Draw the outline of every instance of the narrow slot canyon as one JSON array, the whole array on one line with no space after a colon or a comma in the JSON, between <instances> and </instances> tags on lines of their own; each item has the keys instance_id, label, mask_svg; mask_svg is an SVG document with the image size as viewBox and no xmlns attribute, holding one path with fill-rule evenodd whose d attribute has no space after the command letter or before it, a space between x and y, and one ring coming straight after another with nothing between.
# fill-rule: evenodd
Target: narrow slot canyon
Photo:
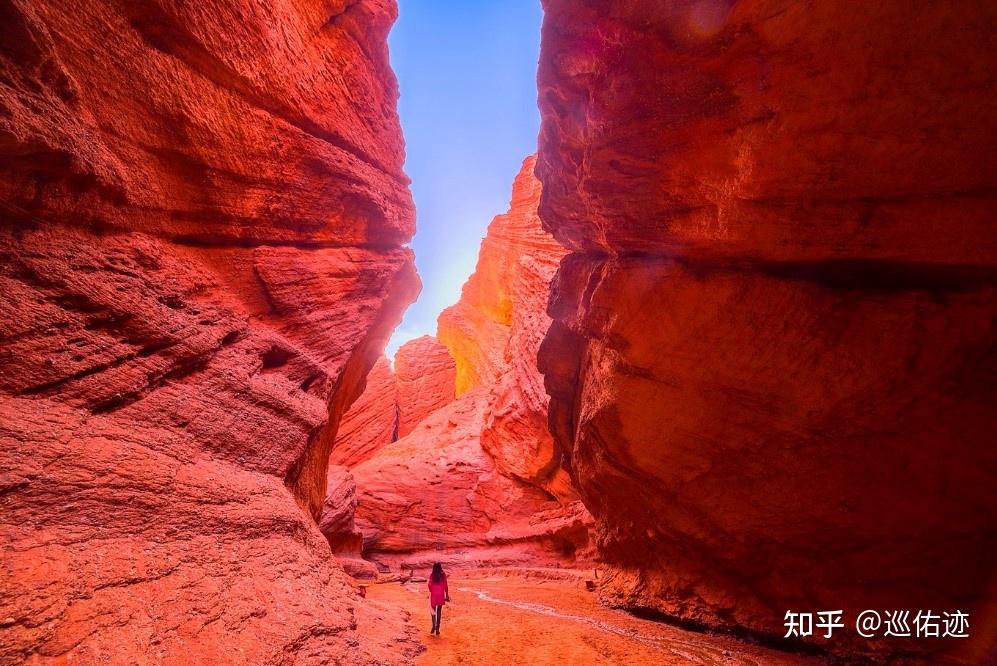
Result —
<instances>
[{"instance_id":1,"label":"narrow slot canyon","mask_svg":"<svg viewBox=\"0 0 997 666\"><path fill-rule=\"evenodd\" d=\"M408 52L387 41L399 14L393 0L0 0L0 664L644 664L997 663L997 96L994 3L794 2L787 0L544 0L535 76L539 134L502 179L507 207L493 210L472 264L430 331L409 324L449 262L460 264L458 233L419 200L419 169L405 147L444 139L415 135L399 114L398 59ZM428 576L441 563L450 587L440 635L430 634ZM838 612L842 624L803 632L790 615ZM418 228L453 256L421 255ZM859 624L873 610L881 625Z\"/></svg>"},{"instance_id":2,"label":"narrow slot canyon","mask_svg":"<svg viewBox=\"0 0 997 666\"><path fill-rule=\"evenodd\" d=\"M438 560L449 568L594 568L595 554L588 533L593 521L575 491L561 451L547 430L547 397L535 359L550 320L544 312L550 283L564 251L542 227L537 213L541 187L533 174L535 157L525 159L513 187L510 209L490 222L474 273L464 286L460 301L440 314L437 337L419 337L400 346L391 365L382 356L368 377L367 389L344 416L330 462L326 507L320 526L336 553L350 560L355 573L422 575Z\"/></svg>"}]
</instances>

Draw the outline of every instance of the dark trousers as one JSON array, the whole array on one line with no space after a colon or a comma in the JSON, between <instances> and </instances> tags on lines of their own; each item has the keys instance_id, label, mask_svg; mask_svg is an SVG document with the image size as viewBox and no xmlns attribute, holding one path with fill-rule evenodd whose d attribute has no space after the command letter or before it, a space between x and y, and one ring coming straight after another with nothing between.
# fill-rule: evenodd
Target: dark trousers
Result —
<instances>
[{"instance_id":1,"label":"dark trousers","mask_svg":"<svg viewBox=\"0 0 997 666\"><path fill-rule=\"evenodd\" d=\"M433 607L432 608L432 631L439 632L442 615L442 605L438 605Z\"/></svg>"}]
</instances>

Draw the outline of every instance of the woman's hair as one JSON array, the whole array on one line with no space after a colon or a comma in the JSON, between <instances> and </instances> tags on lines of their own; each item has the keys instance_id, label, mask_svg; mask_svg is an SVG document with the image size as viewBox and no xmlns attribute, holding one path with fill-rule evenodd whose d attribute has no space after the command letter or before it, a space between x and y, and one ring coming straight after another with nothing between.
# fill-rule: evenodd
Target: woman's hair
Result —
<instances>
[{"instance_id":1,"label":"woman's hair","mask_svg":"<svg viewBox=\"0 0 997 666\"><path fill-rule=\"evenodd\" d=\"M444 572L441 563L438 562L433 564L432 572L430 577L433 583L440 583L444 576Z\"/></svg>"}]
</instances>

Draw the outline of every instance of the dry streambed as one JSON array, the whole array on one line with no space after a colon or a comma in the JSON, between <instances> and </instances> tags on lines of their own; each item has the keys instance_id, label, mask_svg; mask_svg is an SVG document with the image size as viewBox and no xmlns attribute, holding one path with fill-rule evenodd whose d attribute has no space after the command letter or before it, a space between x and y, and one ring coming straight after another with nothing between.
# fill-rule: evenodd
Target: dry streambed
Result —
<instances>
[{"instance_id":1,"label":"dry streambed","mask_svg":"<svg viewBox=\"0 0 997 666\"><path fill-rule=\"evenodd\" d=\"M527 581L511 578L488 578L463 580L453 577L451 584L453 602L445 607L442 636L429 636L429 611L423 583L376 585L369 590L369 596L412 613L414 622L422 629L419 635L426 648L418 660L425 664L592 664L617 663L640 664L792 664L816 663L803 657L744 643L732 638L698 633L638 618L599 605L594 595L565 581Z\"/></svg>"}]
</instances>

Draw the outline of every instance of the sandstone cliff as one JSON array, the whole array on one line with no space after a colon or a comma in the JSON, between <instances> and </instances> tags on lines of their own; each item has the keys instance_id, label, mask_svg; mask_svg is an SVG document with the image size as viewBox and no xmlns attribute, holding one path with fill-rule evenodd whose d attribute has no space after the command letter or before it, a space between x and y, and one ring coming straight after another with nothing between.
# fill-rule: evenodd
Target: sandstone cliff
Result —
<instances>
[{"instance_id":1,"label":"sandstone cliff","mask_svg":"<svg viewBox=\"0 0 997 666\"><path fill-rule=\"evenodd\" d=\"M423 336L402 345L395 354L395 371L386 357L381 356L367 376L364 391L342 418L330 459L332 465L354 466L373 456L379 449L407 434L420 422L434 411L448 404L455 398L455 364L447 349L431 336Z\"/></svg>"},{"instance_id":2,"label":"sandstone cliff","mask_svg":"<svg viewBox=\"0 0 997 666\"><path fill-rule=\"evenodd\" d=\"M395 112L396 86L388 65L385 38L396 11L390 1L275 3L229 0L188 3L15 0L0 3L0 313L0 549L4 554L0 577L0 662L60 658L81 662L325 663L331 651L358 662L406 660L405 652L384 647L405 634L397 618L379 618L376 606L360 606L314 523L326 491L326 467L337 423L418 287L410 251L401 247L413 233L413 208L401 167L403 146Z\"/></svg>"},{"instance_id":3,"label":"sandstone cliff","mask_svg":"<svg viewBox=\"0 0 997 666\"><path fill-rule=\"evenodd\" d=\"M550 281L565 250L542 230L537 212L541 188L533 175L534 157L527 158L515 181L509 211L493 220L483 241L476 270L465 285L459 303L440 314L439 336L449 349L427 336L401 346L396 359L400 439L351 466L357 501L355 524L331 518L325 531L332 544L350 540L356 528L364 535L363 554L384 568L426 567L438 559L455 566L549 566L590 562L592 554L587 531L592 519L579 500L546 425L547 398L536 363L537 349L550 320L544 313ZM330 479L329 498L343 492Z\"/></svg>"},{"instance_id":4,"label":"sandstone cliff","mask_svg":"<svg viewBox=\"0 0 997 666\"><path fill-rule=\"evenodd\" d=\"M385 569L428 568L437 560L453 567L507 566L547 566L574 561L576 553L587 547L587 514L578 502L564 507L539 489L504 475L481 445L481 435L490 404L485 388L474 389L424 420L412 433L380 450L376 455L352 469L357 488L356 526L363 535L365 556Z\"/></svg>"},{"instance_id":5,"label":"sandstone cliff","mask_svg":"<svg viewBox=\"0 0 997 666\"><path fill-rule=\"evenodd\" d=\"M416 425L438 409L452 402L455 396L455 363L447 349L433 336L423 336L402 344L394 357L398 396L398 436L403 437L412 431Z\"/></svg>"},{"instance_id":6,"label":"sandstone cliff","mask_svg":"<svg viewBox=\"0 0 997 666\"><path fill-rule=\"evenodd\" d=\"M616 569L602 592L611 603L658 612L707 625L782 636L785 611L843 608L852 622L861 609L974 609L980 628L972 641L881 644L847 633L831 649L888 650L952 649L977 664L992 639L993 611L982 604L992 592L997 476L995 362L997 247L993 230L996 176L994 70L986 52L997 17L992 2L912 8L905 2L803 4L780 1L671 3L546 0L538 91L543 119L537 173L544 187L540 210L545 227L571 250L555 279L549 311L555 320L540 352L556 444L569 452L577 487L598 521L600 554Z\"/></svg>"},{"instance_id":7,"label":"sandstone cliff","mask_svg":"<svg viewBox=\"0 0 997 666\"><path fill-rule=\"evenodd\" d=\"M475 271L464 286L458 303L442 312L439 318L439 336L457 362L458 394L479 386L488 386L489 402L480 441L501 471L569 500L575 496L562 464L562 454L547 431L547 396L537 364L537 351L551 321L545 312L550 283L566 250L542 229L538 213L541 194L540 182L534 177L535 155L526 158L514 182L509 211L494 218L483 241Z\"/></svg>"},{"instance_id":8,"label":"sandstone cliff","mask_svg":"<svg viewBox=\"0 0 997 666\"><path fill-rule=\"evenodd\" d=\"M343 416L340 422L330 458L330 465L352 466L370 457L379 449L397 439L398 421L398 392L395 374L388 359L382 355L368 374L363 392Z\"/></svg>"}]
</instances>

